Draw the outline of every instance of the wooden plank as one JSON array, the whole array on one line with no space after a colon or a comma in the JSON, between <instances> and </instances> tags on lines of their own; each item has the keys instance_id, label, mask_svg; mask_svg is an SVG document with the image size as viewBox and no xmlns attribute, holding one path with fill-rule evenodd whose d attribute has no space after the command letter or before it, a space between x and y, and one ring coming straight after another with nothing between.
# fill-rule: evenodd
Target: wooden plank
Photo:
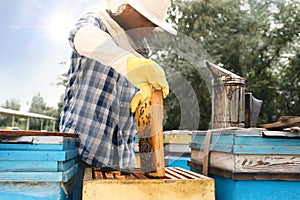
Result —
<instances>
[{"instance_id":1,"label":"wooden plank","mask_svg":"<svg viewBox=\"0 0 300 200\"><path fill-rule=\"evenodd\" d=\"M44 171L48 172L67 171L71 167L76 164L76 159L70 159L72 160L64 161L26 161L22 160L12 161L1 161L0 164L0 171L3 172L42 172Z\"/></svg>"},{"instance_id":2,"label":"wooden plank","mask_svg":"<svg viewBox=\"0 0 300 200\"><path fill-rule=\"evenodd\" d=\"M63 172L0 172L0 182L41 182L50 181L59 182L63 180L62 173Z\"/></svg>"},{"instance_id":3,"label":"wooden plank","mask_svg":"<svg viewBox=\"0 0 300 200\"><path fill-rule=\"evenodd\" d=\"M147 179L149 178L145 176L143 171L141 169L135 168L130 168L129 170L132 175L138 179Z\"/></svg>"},{"instance_id":4,"label":"wooden plank","mask_svg":"<svg viewBox=\"0 0 300 200\"><path fill-rule=\"evenodd\" d=\"M203 165L203 175L207 176L208 174L208 167L209 163L210 149L211 137L212 133L211 130L208 130L206 136L204 150Z\"/></svg>"},{"instance_id":5,"label":"wooden plank","mask_svg":"<svg viewBox=\"0 0 300 200\"><path fill-rule=\"evenodd\" d=\"M104 172L103 174L105 179L114 179L114 177L112 173L110 172Z\"/></svg>"},{"instance_id":6,"label":"wooden plank","mask_svg":"<svg viewBox=\"0 0 300 200\"><path fill-rule=\"evenodd\" d=\"M162 90L153 90L152 95L152 100L148 99L139 106L136 113L136 121L139 140L140 163L142 170L152 176L156 176L160 177L164 176L164 162L163 139L163 129L162 125L163 115L163 109Z\"/></svg>"},{"instance_id":7,"label":"wooden plank","mask_svg":"<svg viewBox=\"0 0 300 200\"><path fill-rule=\"evenodd\" d=\"M88 168L85 168L84 176L84 180L86 181L89 180L93 180L93 171L91 167L86 167Z\"/></svg>"},{"instance_id":8,"label":"wooden plank","mask_svg":"<svg viewBox=\"0 0 300 200\"><path fill-rule=\"evenodd\" d=\"M73 158L77 157L77 150L56 151L13 151L4 150L0 151L0 161L9 160L15 161L19 160L20 161L24 160L31 161L62 161L69 160Z\"/></svg>"},{"instance_id":9,"label":"wooden plank","mask_svg":"<svg viewBox=\"0 0 300 200\"><path fill-rule=\"evenodd\" d=\"M146 177L141 169L137 168L132 168L128 169L128 173L123 173L122 175L122 172L117 170L113 171L101 171L101 169L94 168L92 171L93 171L93 179L104 179L128 180L133 179L142 180L147 179L151 180L156 179L157 181L157 178L150 177ZM165 175L164 177L160 177L161 180L167 179L178 180L182 180L191 179L189 180L198 179L206 179L208 178L204 176L184 169L179 167L173 168L175 167L168 167L166 168L165 169ZM102 174L98 177L97 177L99 173L101 173Z\"/></svg>"},{"instance_id":10,"label":"wooden plank","mask_svg":"<svg viewBox=\"0 0 300 200\"><path fill-rule=\"evenodd\" d=\"M73 165L69 170L68 170L64 172L62 172L62 182L67 182L77 173L79 165L78 167L78 164Z\"/></svg>"},{"instance_id":11,"label":"wooden plank","mask_svg":"<svg viewBox=\"0 0 300 200\"><path fill-rule=\"evenodd\" d=\"M165 144L164 149L165 153L167 153L167 155L176 155L174 154L179 153L180 155L185 154L189 154L191 150L189 146L189 144Z\"/></svg>"},{"instance_id":12,"label":"wooden plank","mask_svg":"<svg viewBox=\"0 0 300 200\"><path fill-rule=\"evenodd\" d=\"M170 170L175 173L186 178L187 179L196 179L199 177L193 176L193 175L188 173L184 171L182 171L173 167L170 168L169 166L167 169Z\"/></svg>"},{"instance_id":13,"label":"wooden plank","mask_svg":"<svg viewBox=\"0 0 300 200\"><path fill-rule=\"evenodd\" d=\"M62 182L66 182L70 180L78 170L78 164L75 165L67 171L65 172L0 172L0 182L43 182L47 181Z\"/></svg>"},{"instance_id":14,"label":"wooden plank","mask_svg":"<svg viewBox=\"0 0 300 200\"><path fill-rule=\"evenodd\" d=\"M229 136L234 134L232 133L243 132L248 132L250 129L252 133L254 131L253 135L254 134L257 134L262 131L260 130L264 130L266 129L261 129L260 127L259 132L256 132L257 129L252 129L254 128L248 129L237 127L226 127L228 128L213 129L209 129L212 131L212 135L221 136L229 135ZM192 131L192 140L194 136L205 136L207 131L208 130L203 131L199 131L200 130L196 131Z\"/></svg>"},{"instance_id":15,"label":"wooden plank","mask_svg":"<svg viewBox=\"0 0 300 200\"><path fill-rule=\"evenodd\" d=\"M221 169L227 170L231 170L230 171L235 169L234 159L234 155L231 153L220 152L212 151L210 154L209 166L217 167ZM203 164L204 152L203 150L193 149L192 148L191 156L191 160Z\"/></svg>"},{"instance_id":16,"label":"wooden plank","mask_svg":"<svg viewBox=\"0 0 300 200\"><path fill-rule=\"evenodd\" d=\"M114 175L115 179L123 180L127 179L127 176L123 175L120 175L116 174Z\"/></svg>"},{"instance_id":17,"label":"wooden plank","mask_svg":"<svg viewBox=\"0 0 300 200\"><path fill-rule=\"evenodd\" d=\"M212 133L211 140L211 144L233 144L234 142L235 135L233 134L224 134L214 133L211 129ZM205 135L195 135L192 140L191 142L200 144L204 146L204 142L206 137Z\"/></svg>"},{"instance_id":18,"label":"wooden plank","mask_svg":"<svg viewBox=\"0 0 300 200\"><path fill-rule=\"evenodd\" d=\"M209 166L209 176L213 174L213 175L217 175L225 178L229 178L232 179L232 174L233 174L231 170L227 170L216 168L218 167ZM197 161L191 160L193 161L188 161L188 166L190 166L191 170L194 171L201 173L202 173L203 169L203 164Z\"/></svg>"},{"instance_id":19,"label":"wooden plank","mask_svg":"<svg viewBox=\"0 0 300 200\"><path fill-rule=\"evenodd\" d=\"M267 129L261 128L248 128L246 129L241 129L233 131L231 134L234 134L235 136L239 136L248 137L246 136L255 137L262 137L262 132L266 130Z\"/></svg>"},{"instance_id":20,"label":"wooden plank","mask_svg":"<svg viewBox=\"0 0 300 200\"><path fill-rule=\"evenodd\" d=\"M291 131L295 129L294 128L293 126L289 131L290 131L292 132L282 131L263 131L262 133L263 137L268 138L272 138L270 139L276 138L293 139L299 139L300 137L300 132Z\"/></svg>"},{"instance_id":21,"label":"wooden plank","mask_svg":"<svg viewBox=\"0 0 300 200\"><path fill-rule=\"evenodd\" d=\"M264 138L260 136L250 136L238 135L240 134L235 135L233 134L231 139L227 136L229 135L223 136L224 135L218 136L213 135L212 138L211 144L222 145L232 145L236 144L243 145L257 145L272 146L276 145L283 146L299 146L300 144L300 140L296 138L295 139L291 138ZM191 144L198 148L199 148L203 149L204 147L205 136L195 136L192 141Z\"/></svg>"},{"instance_id":22,"label":"wooden plank","mask_svg":"<svg viewBox=\"0 0 300 200\"><path fill-rule=\"evenodd\" d=\"M101 171L101 169L98 171L94 171L94 178L97 179L125 179L125 176L121 175L121 171L117 170L107 171Z\"/></svg>"},{"instance_id":23,"label":"wooden plank","mask_svg":"<svg viewBox=\"0 0 300 200\"><path fill-rule=\"evenodd\" d=\"M0 182L0 199L5 200L3 199L10 200L55 200L53 199L60 200L67 199L66 194L64 194L64 192L61 188L62 186L60 182L48 182L38 183L30 182L18 183L4 182Z\"/></svg>"},{"instance_id":24,"label":"wooden plank","mask_svg":"<svg viewBox=\"0 0 300 200\"><path fill-rule=\"evenodd\" d=\"M22 161L24 160L18 161L2 161L4 160L0 161L0 171L3 172L41 172L45 171L50 172L54 172L58 171L58 162L56 161Z\"/></svg>"},{"instance_id":25,"label":"wooden plank","mask_svg":"<svg viewBox=\"0 0 300 200\"><path fill-rule=\"evenodd\" d=\"M0 150L27 150L25 151L34 150L46 150L57 151L75 149L76 147L76 146L75 142L71 143L67 142L62 143L64 144L31 144L13 143L0 143Z\"/></svg>"},{"instance_id":26,"label":"wooden plank","mask_svg":"<svg viewBox=\"0 0 300 200\"><path fill-rule=\"evenodd\" d=\"M212 135L212 139L211 146L214 147L209 149L212 151L216 151L232 153L239 154L273 154L271 155L278 154L299 154L300 150L299 148L300 144L300 140L296 138L262 138L264 130L254 130L239 130L231 133L232 140L226 135ZM190 146L191 148L204 150L204 144L205 138L203 134L199 135L193 135L192 143L191 141ZM254 133L254 135L251 134Z\"/></svg>"},{"instance_id":27,"label":"wooden plank","mask_svg":"<svg viewBox=\"0 0 300 200\"><path fill-rule=\"evenodd\" d=\"M165 178L168 179L174 180L178 180L178 177L174 176L173 175L168 173L168 172L165 171Z\"/></svg>"},{"instance_id":28,"label":"wooden plank","mask_svg":"<svg viewBox=\"0 0 300 200\"><path fill-rule=\"evenodd\" d=\"M214 151L227 152L231 152L233 151L233 147L232 144L213 144L213 142L210 146L210 151ZM190 147L193 149L197 149L202 150L204 149L204 146L202 144L194 143L190 143Z\"/></svg>"},{"instance_id":29,"label":"wooden plank","mask_svg":"<svg viewBox=\"0 0 300 200\"><path fill-rule=\"evenodd\" d=\"M171 170L177 173L182 175L188 179L196 179L201 177L199 176L195 176L195 175L188 172L189 171L184 171L179 168L171 168Z\"/></svg>"},{"instance_id":30,"label":"wooden plank","mask_svg":"<svg viewBox=\"0 0 300 200\"><path fill-rule=\"evenodd\" d=\"M300 126L300 117L292 116L283 116L279 118L277 122L266 124L261 125L262 128L265 128L269 130L282 130L286 128L292 128L290 127Z\"/></svg>"},{"instance_id":31,"label":"wooden plank","mask_svg":"<svg viewBox=\"0 0 300 200\"><path fill-rule=\"evenodd\" d=\"M8 136L56 136L69 137L73 137L75 138L80 136L78 134L68 133L56 132L32 131L14 130L0 130L0 135L1 137Z\"/></svg>"},{"instance_id":32,"label":"wooden plank","mask_svg":"<svg viewBox=\"0 0 300 200\"><path fill-rule=\"evenodd\" d=\"M235 171L238 172L267 172L276 174L277 173L299 173L300 165L300 155L268 155L270 154L264 155L250 155L246 154L248 155L235 155Z\"/></svg>"},{"instance_id":33,"label":"wooden plank","mask_svg":"<svg viewBox=\"0 0 300 200\"><path fill-rule=\"evenodd\" d=\"M57 144L61 145L62 143L66 142L72 145L72 143L74 143L76 142L76 138L65 137L59 136L5 136L7 135L3 136L0 135L0 142L5 143L13 144L17 143L17 144L21 143L26 144Z\"/></svg>"},{"instance_id":34,"label":"wooden plank","mask_svg":"<svg viewBox=\"0 0 300 200\"><path fill-rule=\"evenodd\" d=\"M129 174L128 179L137 179L136 175L135 177L134 174L130 173L132 174Z\"/></svg>"},{"instance_id":35,"label":"wooden plank","mask_svg":"<svg viewBox=\"0 0 300 200\"><path fill-rule=\"evenodd\" d=\"M181 175L182 174L179 174L172 170L172 168L165 168L165 171L166 173L171 175L177 178L177 179L186 180L187 178L186 177Z\"/></svg>"},{"instance_id":36,"label":"wooden plank","mask_svg":"<svg viewBox=\"0 0 300 200\"><path fill-rule=\"evenodd\" d=\"M216 175L224 178L228 178L234 180L267 180L288 181L300 181L300 173L270 173L266 172L256 173L252 173L234 172L222 169L215 167L209 167L210 176L211 175ZM191 168L193 170L200 172L204 169L202 164L195 161L189 161L188 164Z\"/></svg>"},{"instance_id":37,"label":"wooden plank","mask_svg":"<svg viewBox=\"0 0 300 200\"><path fill-rule=\"evenodd\" d=\"M284 131L295 132L293 133L298 132L297 135L298 136L300 136L299 134L300 132L300 127L298 126L294 126L296 127L285 128Z\"/></svg>"},{"instance_id":38,"label":"wooden plank","mask_svg":"<svg viewBox=\"0 0 300 200\"><path fill-rule=\"evenodd\" d=\"M116 178L116 176L121 176L121 171L117 170L116 171L112 171L111 174L113 174L114 178Z\"/></svg>"},{"instance_id":39,"label":"wooden plank","mask_svg":"<svg viewBox=\"0 0 300 200\"><path fill-rule=\"evenodd\" d=\"M62 171L63 172L67 171L69 169L77 163L77 158L75 158L65 161L59 161L58 164L58 171Z\"/></svg>"},{"instance_id":40,"label":"wooden plank","mask_svg":"<svg viewBox=\"0 0 300 200\"><path fill-rule=\"evenodd\" d=\"M235 138L235 144L238 145L254 145L261 146L259 145L268 146L300 146L300 141L299 139L287 138L271 138L253 137L242 137L238 136L236 137Z\"/></svg>"},{"instance_id":41,"label":"wooden plank","mask_svg":"<svg viewBox=\"0 0 300 200\"><path fill-rule=\"evenodd\" d=\"M102 172L100 171L94 171L93 174L93 178L96 179L103 179L104 177Z\"/></svg>"},{"instance_id":42,"label":"wooden plank","mask_svg":"<svg viewBox=\"0 0 300 200\"><path fill-rule=\"evenodd\" d=\"M252 137L262 137L262 132L267 130L266 129L260 128L248 128L248 129L232 127L233 128L215 129L210 129L212 132L212 140L211 138L212 143L216 143L229 144L233 144L236 136L245 137L249 136ZM196 142L201 143L205 140L206 132L208 131L192 131L192 142Z\"/></svg>"},{"instance_id":43,"label":"wooden plank","mask_svg":"<svg viewBox=\"0 0 300 200\"><path fill-rule=\"evenodd\" d=\"M170 132L164 132L164 144L188 144L191 140L191 132L187 132L185 131L174 133L172 131Z\"/></svg>"},{"instance_id":44,"label":"wooden plank","mask_svg":"<svg viewBox=\"0 0 300 200\"><path fill-rule=\"evenodd\" d=\"M214 180L207 177L203 179L188 179L182 180L178 179L173 180L167 179L150 179L118 180L117 179L111 180L103 180L103 179L91 181L84 181L83 188L83 200L111 199L138 200L170 199L175 200L183 200L181 199L190 200L202 199L209 200L215 200L215 189Z\"/></svg>"},{"instance_id":45,"label":"wooden plank","mask_svg":"<svg viewBox=\"0 0 300 200\"><path fill-rule=\"evenodd\" d=\"M234 145L233 147L233 151L231 151L235 154L273 154L271 155L280 154L295 154L295 155L299 154L300 150L300 146L265 146L247 145Z\"/></svg>"},{"instance_id":46,"label":"wooden plank","mask_svg":"<svg viewBox=\"0 0 300 200\"><path fill-rule=\"evenodd\" d=\"M201 174L188 170L181 168L177 167L175 168L181 171L185 172L192 175L199 178L197 178L197 179L201 178L199 179L209 179L209 177L201 175Z\"/></svg>"},{"instance_id":47,"label":"wooden plank","mask_svg":"<svg viewBox=\"0 0 300 200\"><path fill-rule=\"evenodd\" d=\"M122 175L122 172L119 170L118 169L109 167L99 168L94 167L93 169L92 167L93 178L96 179L124 179L126 178L125 175ZM125 171L124 173L126 173ZM143 173L142 171L141 173Z\"/></svg>"},{"instance_id":48,"label":"wooden plank","mask_svg":"<svg viewBox=\"0 0 300 200\"><path fill-rule=\"evenodd\" d=\"M250 154L236 154L220 152L211 152L210 158L210 162L209 166L229 171L241 173L241 172L254 173L282 173L280 172L287 173L298 173L300 168L300 155L281 155L259 154L252 155ZM191 161L203 164L203 156L204 152L201 150L192 149Z\"/></svg>"},{"instance_id":49,"label":"wooden plank","mask_svg":"<svg viewBox=\"0 0 300 200\"><path fill-rule=\"evenodd\" d=\"M273 146L267 146L251 144L252 145L233 145L211 144L210 147L210 151L215 151L231 153L240 154L290 154L299 154L300 150L300 146ZM203 146L196 143L191 143L190 146L192 149L196 149L203 150Z\"/></svg>"}]
</instances>

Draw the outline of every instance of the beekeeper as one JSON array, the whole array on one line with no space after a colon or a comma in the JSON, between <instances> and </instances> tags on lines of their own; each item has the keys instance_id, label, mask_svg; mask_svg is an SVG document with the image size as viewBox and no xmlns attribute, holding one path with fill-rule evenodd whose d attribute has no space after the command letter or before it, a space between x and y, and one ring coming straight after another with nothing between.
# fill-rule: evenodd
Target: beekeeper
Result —
<instances>
[{"instance_id":1,"label":"beekeeper","mask_svg":"<svg viewBox=\"0 0 300 200\"><path fill-rule=\"evenodd\" d=\"M156 26L172 34L176 34L176 30L166 22L167 12L171 0L113 0L108 2L107 9L93 9L85 14L77 23L75 28L70 33L69 40L72 51L64 100L64 105L61 112L60 131L79 134L77 145L80 160L80 167L75 185L82 180L84 167L89 166L99 167L116 166L120 168L134 167L136 163L133 149L136 132L134 112L140 102L151 96L151 87L162 89L164 98L168 95L169 90L164 71L158 64L147 58L149 51L145 37L151 33Z\"/></svg>"}]
</instances>

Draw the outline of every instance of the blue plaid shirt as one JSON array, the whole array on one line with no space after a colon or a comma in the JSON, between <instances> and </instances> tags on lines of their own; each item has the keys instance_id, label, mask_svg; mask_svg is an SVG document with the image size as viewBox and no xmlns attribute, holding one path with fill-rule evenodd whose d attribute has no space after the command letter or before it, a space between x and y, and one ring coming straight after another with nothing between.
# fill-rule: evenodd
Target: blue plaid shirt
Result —
<instances>
[{"instance_id":1,"label":"blue plaid shirt","mask_svg":"<svg viewBox=\"0 0 300 200\"><path fill-rule=\"evenodd\" d=\"M117 165L122 168L135 166L134 143L134 138L136 134L135 117L130 111L130 102L137 89L124 77L109 66L106 66L92 59L79 55L74 48L73 40L76 33L81 27L88 24L96 26L105 31L108 32L104 24L98 16L90 14L79 20L75 29L72 30L69 38L70 44L73 50L71 58L71 63L68 75L68 81L65 93L64 104L61 114L60 131L79 134L79 139L77 145L80 158L86 163L96 167L112 166L116 164L116 151L117 153Z\"/></svg>"}]
</instances>

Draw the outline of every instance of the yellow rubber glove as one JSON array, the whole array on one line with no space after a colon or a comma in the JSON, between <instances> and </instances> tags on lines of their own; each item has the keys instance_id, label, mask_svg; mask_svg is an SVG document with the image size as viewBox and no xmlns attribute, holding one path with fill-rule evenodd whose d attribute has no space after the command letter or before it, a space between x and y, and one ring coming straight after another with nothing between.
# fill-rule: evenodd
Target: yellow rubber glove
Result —
<instances>
[{"instance_id":1,"label":"yellow rubber glove","mask_svg":"<svg viewBox=\"0 0 300 200\"><path fill-rule=\"evenodd\" d=\"M133 98L131 102L131 111L134 112L140 103L146 99L151 97L151 88L161 89L163 93L163 97L166 98L169 93L169 87L166 79L164 70L157 64L153 61L149 59L141 58L129 57L127 60L127 68L126 66L128 80L140 90Z\"/></svg>"},{"instance_id":2,"label":"yellow rubber glove","mask_svg":"<svg viewBox=\"0 0 300 200\"><path fill-rule=\"evenodd\" d=\"M132 99L131 102L130 106L131 108L131 112L134 113L141 103L142 103L149 98L151 98L151 96L152 92L150 86L148 85L143 86L140 90L141 91L138 91Z\"/></svg>"}]
</instances>

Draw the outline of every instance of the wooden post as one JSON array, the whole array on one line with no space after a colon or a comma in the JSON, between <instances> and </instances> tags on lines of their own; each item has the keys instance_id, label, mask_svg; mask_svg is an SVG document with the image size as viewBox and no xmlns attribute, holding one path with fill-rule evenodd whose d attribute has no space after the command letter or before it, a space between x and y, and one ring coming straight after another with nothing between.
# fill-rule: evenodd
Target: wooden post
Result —
<instances>
[{"instance_id":1,"label":"wooden post","mask_svg":"<svg viewBox=\"0 0 300 200\"><path fill-rule=\"evenodd\" d=\"M202 173L204 176L208 176L208 172L210 159L210 149L211 137L212 133L211 130L208 130L206 134L206 136L204 150L203 167Z\"/></svg>"},{"instance_id":2,"label":"wooden post","mask_svg":"<svg viewBox=\"0 0 300 200\"><path fill-rule=\"evenodd\" d=\"M30 126L30 117L27 117L27 119L26 130L29 130Z\"/></svg>"},{"instance_id":3,"label":"wooden post","mask_svg":"<svg viewBox=\"0 0 300 200\"><path fill-rule=\"evenodd\" d=\"M141 169L147 174L151 176L163 177L165 175L164 166L165 168L164 158L163 135L163 127L162 123L163 119L163 105L162 90L153 90L151 99L148 99L139 106L136 112L136 121L139 140L139 148Z\"/></svg>"}]
</instances>

